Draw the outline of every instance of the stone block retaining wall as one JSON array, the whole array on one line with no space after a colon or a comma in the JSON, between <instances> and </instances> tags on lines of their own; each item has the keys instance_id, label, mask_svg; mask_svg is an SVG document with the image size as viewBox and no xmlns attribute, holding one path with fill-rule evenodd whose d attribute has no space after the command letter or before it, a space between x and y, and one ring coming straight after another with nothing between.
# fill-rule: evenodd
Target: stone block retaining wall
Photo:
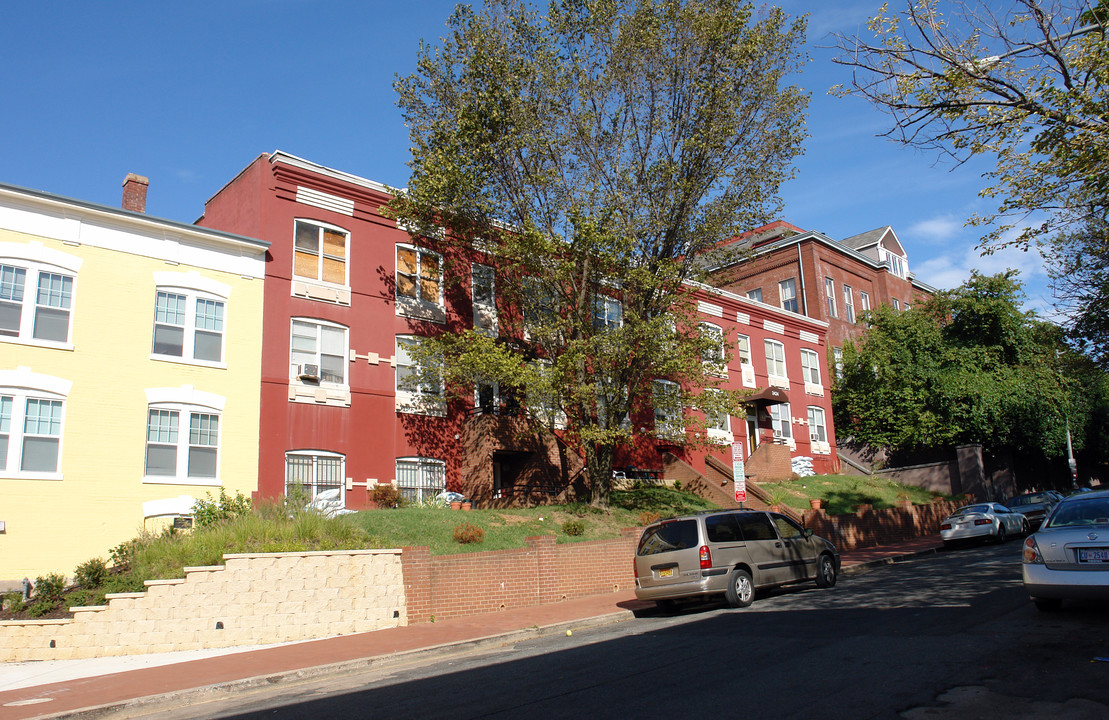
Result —
<instances>
[{"instance_id":1,"label":"stone block retaining wall","mask_svg":"<svg viewBox=\"0 0 1109 720\"><path fill-rule=\"evenodd\" d=\"M408 621L400 549L225 555L223 566L186 568L185 579L146 581L146 592L110 594L106 606L72 608L72 619L0 622L0 661L72 659L238 646L311 639L407 625Z\"/></svg>"}]
</instances>

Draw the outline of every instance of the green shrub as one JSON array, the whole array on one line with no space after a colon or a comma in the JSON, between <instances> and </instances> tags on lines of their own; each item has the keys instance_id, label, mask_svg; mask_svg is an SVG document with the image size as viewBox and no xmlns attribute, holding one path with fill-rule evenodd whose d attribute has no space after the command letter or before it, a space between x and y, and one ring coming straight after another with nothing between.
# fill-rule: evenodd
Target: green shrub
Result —
<instances>
[{"instance_id":1,"label":"green shrub","mask_svg":"<svg viewBox=\"0 0 1109 720\"><path fill-rule=\"evenodd\" d=\"M580 536L584 534L585 530L585 525L583 521L579 519L572 519L565 521L562 525L562 531L569 536Z\"/></svg>"},{"instance_id":2,"label":"green shrub","mask_svg":"<svg viewBox=\"0 0 1109 720\"><path fill-rule=\"evenodd\" d=\"M57 573L52 573L45 576L39 576L34 583L32 593L32 600L39 602L45 602L56 603L62 599L66 585L66 581L65 577Z\"/></svg>"},{"instance_id":3,"label":"green shrub","mask_svg":"<svg viewBox=\"0 0 1109 720\"><path fill-rule=\"evenodd\" d=\"M484 541L485 531L481 528L468 523L463 523L454 527L453 539L460 544L477 544Z\"/></svg>"},{"instance_id":4,"label":"green shrub","mask_svg":"<svg viewBox=\"0 0 1109 720\"><path fill-rule=\"evenodd\" d=\"M93 558L82 563L75 568L74 577L75 583L85 588L97 588L101 586L108 577L108 570L105 561L101 558Z\"/></svg>"},{"instance_id":5,"label":"green shrub","mask_svg":"<svg viewBox=\"0 0 1109 720\"><path fill-rule=\"evenodd\" d=\"M15 591L0 594L0 608L4 611L8 611L17 613L23 610L25 606L22 592Z\"/></svg>"},{"instance_id":6,"label":"green shrub","mask_svg":"<svg viewBox=\"0 0 1109 720\"><path fill-rule=\"evenodd\" d=\"M57 608L58 601L49 601L43 600L32 603L27 609L27 614L33 617L41 617Z\"/></svg>"},{"instance_id":7,"label":"green shrub","mask_svg":"<svg viewBox=\"0 0 1109 720\"><path fill-rule=\"evenodd\" d=\"M374 486L370 492L370 499L376 504L378 508L400 508L405 502L396 487L390 484L379 484Z\"/></svg>"},{"instance_id":8,"label":"green shrub","mask_svg":"<svg viewBox=\"0 0 1109 720\"><path fill-rule=\"evenodd\" d=\"M206 499L197 500L192 509L195 525L199 527L209 527L222 521L249 514L253 508L250 499L239 492L233 498L227 495L225 489L221 487L218 499L213 499L210 493L206 493Z\"/></svg>"},{"instance_id":9,"label":"green shrub","mask_svg":"<svg viewBox=\"0 0 1109 720\"><path fill-rule=\"evenodd\" d=\"M96 589L82 588L71 592L66 595L65 600L66 606L71 607L95 606L105 604L105 592Z\"/></svg>"}]
</instances>

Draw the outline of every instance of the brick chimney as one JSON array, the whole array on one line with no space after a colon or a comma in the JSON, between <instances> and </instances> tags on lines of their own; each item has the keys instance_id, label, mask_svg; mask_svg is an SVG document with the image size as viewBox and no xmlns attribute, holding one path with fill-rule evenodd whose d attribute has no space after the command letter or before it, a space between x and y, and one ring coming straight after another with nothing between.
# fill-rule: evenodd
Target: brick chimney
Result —
<instances>
[{"instance_id":1,"label":"brick chimney","mask_svg":"<svg viewBox=\"0 0 1109 720\"><path fill-rule=\"evenodd\" d=\"M123 185L122 208L129 211L145 213L147 192L149 183L148 178L133 173L129 173L126 177Z\"/></svg>"}]
</instances>

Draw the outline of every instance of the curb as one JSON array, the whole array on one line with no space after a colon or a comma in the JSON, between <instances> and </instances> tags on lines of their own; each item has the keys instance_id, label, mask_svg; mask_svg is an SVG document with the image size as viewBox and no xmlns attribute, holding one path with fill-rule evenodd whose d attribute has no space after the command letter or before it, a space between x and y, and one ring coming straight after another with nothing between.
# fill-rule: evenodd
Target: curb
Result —
<instances>
[{"instance_id":1,"label":"curb","mask_svg":"<svg viewBox=\"0 0 1109 720\"><path fill-rule=\"evenodd\" d=\"M57 718L98 718L114 716L129 709L143 708L143 713L194 706L228 697L235 693L266 687L291 686L327 675L341 676L431 657L447 657L475 650L499 648L530 639L562 634L568 630L597 627L633 619L633 610L622 610L607 614L524 629L383 655L309 667L179 690L106 704L39 716L35 720L51 720Z\"/></svg>"},{"instance_id":2,"label":"curb","mask_svg":"<svg viewBox=\"0 0 1109 720\"><path fill-rule=\"evenodd\" d=\"M918 557L938 553L938 548L933 547L922 550L904 553L897 555L858 563L842 568L840 572L840 576L852 576L865 574L883 566L905 561Z\"/></svg>"}]
</instances>

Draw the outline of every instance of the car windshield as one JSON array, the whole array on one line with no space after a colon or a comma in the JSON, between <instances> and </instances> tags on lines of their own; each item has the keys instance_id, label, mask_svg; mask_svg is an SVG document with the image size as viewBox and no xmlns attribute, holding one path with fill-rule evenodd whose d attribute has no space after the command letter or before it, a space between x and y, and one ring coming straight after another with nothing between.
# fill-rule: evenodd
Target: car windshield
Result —
<instances>
[{"instance_id":1,"label":"car windshield","mask_svg":"<svg viewBox=\"0 0 1109 720\"><path fill-rule=\"evenodd\" d=\"M976 513L981 513L990 512L990 508L988 505L981 504L977 505L973 505L964 507L957 510L952 515L962 515Z\"/></svg>"},{"instance_id":2,"label":"car windshield","mask_svg":"<svg viewBox=\"0 0 1109 720\"><path fill-rule=\"evenodd\" d=\"M1047 528L1087 526L1092 525L1109 525L1109 498L1103 498L1078 499L1061 503L1043 527Z\"/></svg>"},{"instance_id":3,"label":"car windshield","mask_svg":"<svg viewBox=\"0 0 1109 720\"><path fill-rule=\"evenodd\" d=\"M1011 507L1013 506L1034 504L1048 502L1049 500L1048 496L1044 493L1036 493L1012 498L1005 504Z\"/></svg>"}]
</instances>

